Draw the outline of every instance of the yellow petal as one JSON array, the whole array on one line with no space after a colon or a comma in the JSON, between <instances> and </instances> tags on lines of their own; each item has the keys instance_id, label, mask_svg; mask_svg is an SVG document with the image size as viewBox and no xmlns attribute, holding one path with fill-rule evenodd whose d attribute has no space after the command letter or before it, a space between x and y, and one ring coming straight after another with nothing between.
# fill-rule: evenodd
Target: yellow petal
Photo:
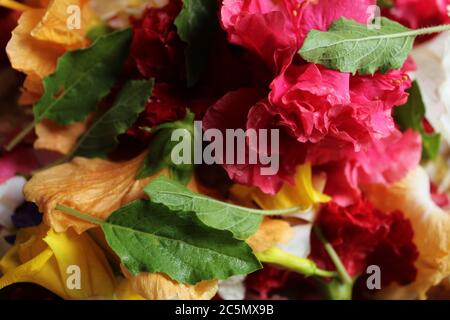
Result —
<instances>
[{"instance_id":1,"label":"yellow petal","mask_svg":"<svg viewBox=\"0 0 450 320\"><path fill-rule=\"evenodd\" d=\"M245 206L252 206L253 201L261 208L266 210L285 209L291 208L297 206L310 207L316 204L331 201L330 197L318 191L323 189L325 182L324 177L320 175L312 176L312 170L311 166L308 162L307 164L299 165L294 178L295 185L292 185L285 183L279 192L275 195L266 194L256 188L250 188L239 185L234 185L231 189L231 193L232 197Z\"/></svg>"},{"instance_id":2,"label":"yellow petal","mask_svg":"<svg viewBox=\"0 0 450 320\"><path fill-rule=\"evenodd\" d=\"M68 154L74 147L78 139L85 131L87 127L87 121L64 126L46 119L36 125L35 131L38 138L34 143L34 149L43 149L58 152L62 154Z\"/></svg>"},{"instance_id":3,"label":"yellow petal","mask_svg":"<svg viewBox=\"0 0 450 320\"><path fill-rule=\"evenodd\" d=\"M282 220L266 218L264 220L255 234L246 241L252 248L254 252L262 252L267 250L278 244L282 243L286 243L293 237L294 233L292 228L288 222Z\"/></svg>"},{"instance_id":4,"label":"yellow petal","mask_svg":"<svg viewBox=\"0 0 450 320\"><path fill-rule=\"evenodd\" d=\"M44 287L65 299L81 299L97 297L112 297L115 285L115 279L111 269L103 253L91 238L87 234L77 235L72 229L65 233L56 233L42 224L39 226L20 230L15 244L0 262L0 270L5 274L0 280L0 288L19 282L31 282ZM78 266L80 273L80 288L68 287L67 282L73 274L68 271L70 266Z\"/></svg>"},{"instance_id":5,"label":"yellow petal","mask_svg":"<svg viewBox=\"0 0 450 320\"><path fill-rule=\"evenodd\" d=\"M415 282L409 285L400 287L394 285L381 291L383 298L406 299L425 298L428 290L450 276L450 213L444 211L434 204L431 198L429 179L426 172L419 166L403 180L392 186L375 185L367 186L365 191L371 201L379 208L384 211L401 210L411 222L414 230L414 240L419 252L419 257L416 265L418 272Z\"/></svg>"},{"instance_id":6,"label":"yellow petal","mask_svg":"<svg viewBox=\"0 0 450 320\"><path fill-rule=\"evenodd\" d=\"M33 9L24 12L18 21L18 26L13 30L11 38L7 45L6 50L10 61L13 68L27 74L33 74L42 78L50 74L55 70L57 60L66 50L60 45L40 41L32 37L30 33L41 20L45 13L45 9Z\"/></svg>"},{"instance_id":7,"label":"yellow petal","mask_svg":"<svg viewBox=\"0 0 450 320\"><path fill-rule=\"evenodd\" d=\"M317 191L313 184L311 164L307 164L304 164L297 167L297 171L295 177L295 185L284 184L281 190L274 196L265 194L258 189L253 195L254 201L262 208L267 210L291 208L295 206L299 206L309 207L315 204L331 201L331 198Z\"/></svg>"},{"instance_id":8,"label":"yellow petal","mask_svg":"<svg viewBox=\"0 0 450 320\"><path fill-rule=\"evenodd\" d=\"M45 222L58 232L62 232L73 226L77 232L82 233L95 225L68 216L55 209L57 204L65 205L86 213L101 219L105 219L114 211L125 204L123 200L127 195L136 182L135 175L145 155L144 154L126 162L115 162L99 159L74 158L71 162L37 173L24 187L25 198L29 201L36 203L43 214Z\"/></svg>"},{"instance_id":9,"label":"yellow petal","mask_svg":"<svg viewBox=\"0 0 450 320\"><path fill-rule=\"evenodd\" d=\"M43 17L31 32L31 36L35 39L58 44L71 49L86 47L89 43L89 40L85 38L85 35L89 29L95 22L94 16L90 9L88 4L83 0L51 0ZM80 8L80 29L70 29L68 26L70 15L67 11L70 6L75 6Z\"/></svg>"},{"instance_id":10,"label":"yellow petal","mask_svg":"<svg viewBox=\"0 0 450 320\"><path fill-rule=\"evenodd\" d=\"M163 273L140 273L136 276L131 276L123 266L122 270L127 279L131 281L132 290L143 297L150 300L207 300L213 298L218 289L218 281L216 280L202 281L194 285L182 284L173 280Z\"/></svg>"}]
</instances>

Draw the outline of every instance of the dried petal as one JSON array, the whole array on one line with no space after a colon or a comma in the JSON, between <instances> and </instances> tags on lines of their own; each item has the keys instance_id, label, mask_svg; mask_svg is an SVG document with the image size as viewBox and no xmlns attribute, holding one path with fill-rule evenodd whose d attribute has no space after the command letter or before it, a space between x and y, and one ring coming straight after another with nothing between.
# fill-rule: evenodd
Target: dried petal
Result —
<instances>
[{"instance_id":1,"label":"dried petal","mask_svg":"<svg viewBox=\"0 0 450 320\"><path fill-rule=\"evenodd\" d=\"M86 213L101 219L105 219L114 211L124 204L123 200L136 182L135 175L143 159L144 154L129 161L119 163L98 159L89 159L78 157L69 162L38 173L25 185L24 191L25 197L28 201L35 202L44 216L44 221L58 232L62 232L73 226L77 232L81 233L93 226L92 224L70 217L55 209L57 204L65 205Z\"/></svg>"}]
</instances>

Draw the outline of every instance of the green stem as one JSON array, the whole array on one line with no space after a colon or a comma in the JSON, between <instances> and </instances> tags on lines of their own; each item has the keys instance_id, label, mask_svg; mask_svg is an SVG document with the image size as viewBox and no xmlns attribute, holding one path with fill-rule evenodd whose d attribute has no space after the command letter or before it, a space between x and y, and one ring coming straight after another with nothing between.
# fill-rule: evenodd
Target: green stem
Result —
<instances>
[{"instance_id":1,"label":"green stem","mask_svg":"<svg viewBox=\"0 0 450 320\"><path fill-rule=\"evenodd\" d=\"M90 222L95 224L100 225L104 224L104 221L89 215L81 212L75 209L59 204L57 204L55 208L56 209L61 211L64 212L64 213L82 220Z\"/></svg>"},{"instance_id":2,"label":"green stem","mask_svg":"<svg viewBox=\"0 0 450 320\"><path fill-rule=\"evenodd\" d=\"M28 125L17 135L14 138L9 144L5 146L5 150L9 152L15 148L28 134L32 132L35 127L35 122L33 122Z\"/></svg>"},{"instance_id":3,"label":"green stem","mask_svg":"<svg viewBox=\"0 0 450 320\"><path fill-rule=\"evenodd\" d=\"M415 30L413 31L416 31L415 35L422 35L434 33L437 33L445 31L450 30L450 24L445 24L447 25L442 25L430 27L423 28Z\"/></svg>"},{"instance_id":4,"label":"green stem","mask_svg":"<svg viewBox=\"0 0 450 320\"><path fill-rule=\"evenodd\" d=\"M272 248L260 253L256 253L257 258L262 262L267 263L274 264L283 267L307 276L334 277L338 274L336 272L319 269L315 263L309 259L303 258L298 257L282 250L276 247L272 247Z\"/></svg>"},{"instance_id":5,"label":"green stem","mask_svg":"<svg viewBox=\"0 0 450 320\"><path fill-rule=\"evenodd\" d=\"M332 246L325 237L321 231L319 227L315 226L314 229L315 232L320 241L323 243L325 249L336 268L337 271L342 282L348 284L350 283L353 284L353 280L348 273L338 255Z\"/></svg>"}]
</instances>

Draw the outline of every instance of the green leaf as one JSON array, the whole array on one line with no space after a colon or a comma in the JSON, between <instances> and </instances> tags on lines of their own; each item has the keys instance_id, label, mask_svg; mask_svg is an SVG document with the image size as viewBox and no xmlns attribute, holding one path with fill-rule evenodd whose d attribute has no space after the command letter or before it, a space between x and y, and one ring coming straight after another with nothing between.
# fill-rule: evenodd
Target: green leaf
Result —
<instances>
[{"instance_id":1,"label":"green leaf","mask_svg":"<svg viewBox=\"0 0 450 320\"><path fill-rule=\"evenodd\" d=\"M144 190L148 195L152 202L160 203L176 211L195 212L197 216L202 222L211 227L222 230L228 230L232 232L237 239L246 239L256 232L265 215L272 215L294 213L304 209L299 207L295 208L280 210L259 210L242 207L219 201L191 191L187 188L179 183L166 177L159 177L146 186Z\"/></svg>"},{"instance_id":2,"label":"green leaf","mask_svg":"<svg viewBox=\"0 0 450 320\"><path fill-rule=\"evenodd\" d=\"M44 94L34 107L35 124L46 118L50 119L60 124L65 125L84 120L89 113L95 110L99 101L108 94L111 88L122 69L123 64L128 55L131 39L131 30L127 29L100 37L90 48L68 52L59 59L55 73L44 79Z\"/></svg>"},{"instance_id":3,"label":"green leaf","mask_svg":"<svg viewBox=\"0 0 450 320\"><path fill-rule=\"evenodd\" d=\"M211 0L184 0L182 9L175 21L178 30L178 34L182 40L188 44L185 52L187 77L188 86L195 85L206 66L208 54L215 34L219 28L217 13L218 10L217 1Z\"/></svg>"},{"instance_id":4,"label":"green leaf","mask_svg":"<svg viewBox=\"0 0 450 320\"><path fill-rule=\"evenodd\" d=\"M114 150L118 144L118 135L123 134L137 119L139 115L145 108L145 104L151 94L154 83L154 80L137 80L130 81L125 85L111 108L103 114L93 123L89 129L80 139L72 154L76 156L93 157L106 157L108 153Z\"/></svg>"},{"instance_id":5,"label":"green leaf","mask_svg":"<svg viewBox=\"0 0 450 320\"><path fill-rule=\"evenodd\" d=\"M299 53L307 61L312 63L321 64L328 68L344 72L367 74L372 74L378 70L385 72L391 69L396 69L402 67L408 55L412 49L415 37L420 35L449 30L450 26L446 25L415 30L407 28L398 23L386 18L381 18L381 27L379 30L375 29L370 29L364 24L360 24L352 20L341 18L332 24L329 30L325 32L314 30L310 31Z\"/></svg>"},{"instance_id":6,"label":"green leaf","mask_svg":"<svg viewBox=\"0 0 450 320\"><path fill-rule=\"evenodd\" d=\"M80 213L73 209L58 205L57 209L76 217L98 224L102 228L109 246L121 259L126 268L135 276L140 272L162 272L179 282L191 284L195 284L203 280L220 279L226 279L234 275L244 275L260 269L261 265L249 246L243 241L234 239L230 232L210 228L197 219L195 215L191 213L172 211L162 205L143 200L138 200L127 205L114 212L105 222L96 218Z\"/></svg>"},{"instance_id":7,"label":"green leaf","mask_svg":"<svg viewBox=\"0 0 450 320\"><path fill-rule=\"evenodd\" d=\"M436 158L439 152L440 142L440 134L430 134L426 132L422 121L425 116L425 107L418 82L414 81L412 86L408 91L410 95L408 101L405 105L394 108L394 117L401 130L404 131L408 129L412 129L421 134L423 147L422 154L422 160L432 160Z\"/></svg>"},{"instance_id":8,"label":"green leaf","mask_svg":"<svg viewBox=\"0 0 450 320\"><path fill-rule=\"evenodd\" d=\"M183 120L176 121L162 124L150 131L155 132L155 133L150 143L148 155L144 161L137 174L137 179L142 179L155 174L164 168L169 168L169 171L172 177L184 184L187 184L190 180L194 170L194 166L192 163L174 164L172 160L172 150L180 141L171 141L172 133L176 130L183 130L185 133L186 139L190 139L191 147L191 160L194 146L193 138L194 136L194 126L193 128L194 115L192 112L188 112Z\"/></svg>"}]
</instances>

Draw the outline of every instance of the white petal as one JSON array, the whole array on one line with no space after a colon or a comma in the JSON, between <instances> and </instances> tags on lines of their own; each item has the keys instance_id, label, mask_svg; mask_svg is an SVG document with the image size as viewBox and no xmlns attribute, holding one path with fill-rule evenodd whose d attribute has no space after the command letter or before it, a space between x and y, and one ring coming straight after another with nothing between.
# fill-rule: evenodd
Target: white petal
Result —
<instances>
[{"instance_id":1,"label":"white petal","mask_svg":"<svg viewBox=\"0 0 450 320\"><path fill-rule=\"evenodd\" d=\"M4 183L0 185L0 224L8 228L13 228L11 217L15 210L19 206L24 202L23 189L26 182L25 178L18 176L10 179Z\"/></svg>"},{"instance_id":2,"label":"white petal","mask_svg":"<svg viewBox=\"0 0 450 320\"><path fill-rule=\"evenodd\" d=\"M303 258L307 257L310 253L311 248L310 245L310 237L312 228L312 224L304 224L300 225L294 226L293 225L294 235L290 241L286 243L277 245L279 248L296 256Z\"/></svg>"},{"instance_id":3,"label":"white petal","mask_svg":"<svg viewBox=\"0 0 450 320\"><path fill-rule=\"evenodd\" d=\"M245 276L234 276L226 280L219 281L219 286L218 293L222 299L227 300L244 300L246 290L244 284Z\"/></svg>"},{"instance_id":4,"label":"white petal","mask_svg":"<svg viewBox=\"0 0 450 320\"><path fill-rule=\"evenodd\" d=\"M421 88L423 98L426 109L426 117L430 122L434 129L442 134L446 140L450 143L450 32L445 32L434 39L416 48L412 51L412 55L417 65L417 70L413 75L417 80Z\"/></svg>"}]
</instances>

